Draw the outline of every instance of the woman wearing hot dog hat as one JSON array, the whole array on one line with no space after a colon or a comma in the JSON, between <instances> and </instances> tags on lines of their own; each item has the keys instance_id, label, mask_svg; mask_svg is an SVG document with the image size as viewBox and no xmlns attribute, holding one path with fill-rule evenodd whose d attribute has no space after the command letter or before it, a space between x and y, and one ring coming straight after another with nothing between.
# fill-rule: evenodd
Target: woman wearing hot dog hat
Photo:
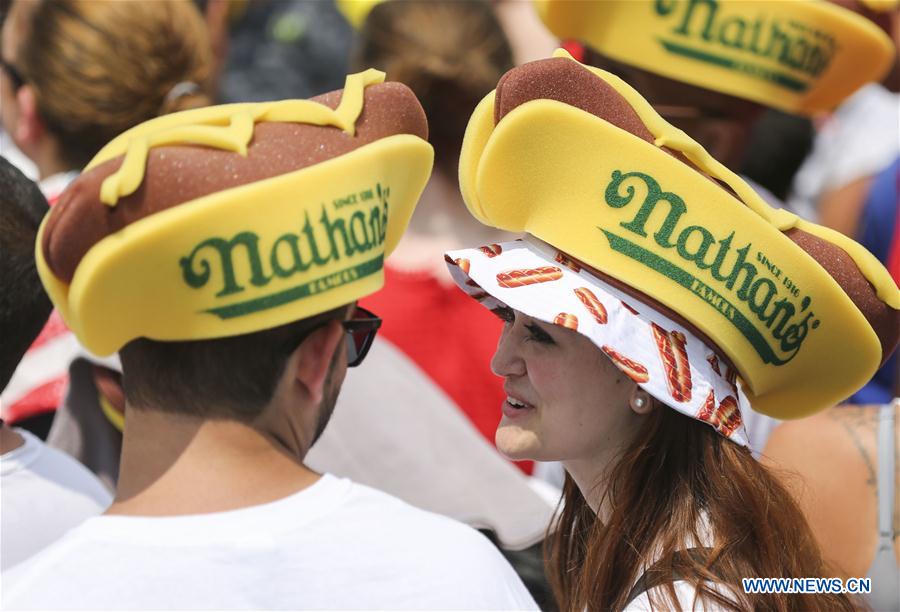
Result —
<instances>
[{"instance_id":1,"label":"woman wearing hot dog hat","mask_svg":"<svg viewBox=\"0 0 900 612\"><path fill-rule=\"evenodd\" d=\"M879 262L852 240L766 205L750 188L685 134L666 123L636 91L611 74L581 65L561 52L555 57L509 71L477 108L470 121L461 154L459 183L470 212L485 224L526 235L524 240L447 253L448 264L459 287L507 321L492 364L508 392L495 442L512 459L561 460L568 471L562 510L548 549L549 572L562 610L689 607L694 603L728 609L850 608L845 595L744 594L740 578L829 576L803 516L784 489L751 457L740 415L750 407L779 418L802 417L840 401L864 383L897 346L900 291Z\"/></svg>"}]
</instances>

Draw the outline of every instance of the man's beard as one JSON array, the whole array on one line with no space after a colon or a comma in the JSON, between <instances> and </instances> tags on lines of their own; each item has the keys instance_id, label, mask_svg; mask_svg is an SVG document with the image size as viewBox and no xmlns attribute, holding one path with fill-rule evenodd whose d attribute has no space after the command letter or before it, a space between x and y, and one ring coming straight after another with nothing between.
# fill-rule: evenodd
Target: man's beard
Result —
<instances>
[{"instance_id":1,"label":"man's beard","mask_svg":"<svg viewBox=\"0 0 900 612\"><path fill-rule=\"evenodd\" d=\"M319 405L319 410L315 433L310 446L311 448L323 433L333 413L340 391L342 385L342 381L337 383L334 381L335 375L335 371L343 349L337 350L336 351L328 370L324 384L324 391L322 400Z\"/></svg>"}]
</instances>

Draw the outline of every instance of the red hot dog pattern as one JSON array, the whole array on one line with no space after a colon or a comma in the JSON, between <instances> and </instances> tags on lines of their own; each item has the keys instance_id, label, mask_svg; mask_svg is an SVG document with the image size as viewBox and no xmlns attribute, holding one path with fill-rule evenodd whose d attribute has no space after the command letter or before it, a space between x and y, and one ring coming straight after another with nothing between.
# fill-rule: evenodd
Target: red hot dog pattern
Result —
<instances>
[{"instance_id":1,"label":"red hot dog pattern","mask_svg":"<svg viewBox=\"0 0 900 612\"><path fill-rule=\"evenodd\" d=\"M573 330L577 331L578 327L578 320L576 315L567 313L560 313L554 318L553 322L554 324Z\"/></svg>"},{"instance_id":2,"label":"red hot dog pattern","mask_svg":"<svg viewBox=\"0 0 900 612\"><path fill-rule=\"evenodd\" d=\"M700 411L696 416L697 419L708 423L726 437L730 437L742 424L742 419L736 398L731 395L726 396L717 407L715 403L715 391L711 389Z\"/></svg>"},{"instance_id":3,"label":"red hot dog pattern","mask_svg":"<svg viewBox=\"0 0 900 612\"><path fill-rule=\"evenodd\" d=\"M581 287L574 290L574 293L593 317L599 324L606 324L608 320L608 314L605 307L591 290L585 287Z\"/></svg>"},{"instance_id":4,"label":"red hot dog pattern","mask_svg":"<svg viewBox=\"0 0 900 612\"><path fill-rule=\"evenodd\" d=\"M713 423L713 419L715 414L715 394L713 389L710 390L702 407L696 418L699 420Z\"/></svg>"},{"instance_id":5,"label":"red hot dog pattern","mask_svg":"<svg viewBox=\"0 0 900 612\"><path fill-rule=\"evenodd\" d=\"M576 273L580 272L582 268L579 264L565 254L558 251L554 261L566 267Z\"/></svg>"},{"instance_id":6,"label":"red hot dog pattern","mask_svg":"<svg viewBox=\"0 0 900 612\"><path fill-rule=\"evenodd\" d=\"M749 405L737 379L739 375L725 358L686 329L645 303L594 276L574 259L547 245L527 239L458 250L447 255L447 263L457 284L489 309L508 308L522 312L548 324L554 324L583 334L602 350L620 371L662 403L690 417L705 422L738 444L747 445L741 414Z\"/></svg>"},{"instance_id":7,"label":"red hot dog pattern","mask_svg":"<svg viewBox=\"0 0 900 612\"><path fill-rule=\"evenodd\" d=\"M742 418L738 406L736 398L730 395L725 397L719 405L716 412L717 423L716 427L725 437L730 437L737 428L742 425Z\"/></svg>"},{"instance_id":8,"label":"red hot dog pattern","mask_svg":"<svg viewBox=\"0 0 900 612\"><path fill-rule=\"evenodd\" d=\"M498 273L496 277L498 285L505 288L515 288L540 283L550 282L558 280L562 277L562 272L559 267L551 266L544 266L536 268L519 269Z\"/></svg>"},{"instance_id":9,"label":"red hot dog pattern","mask_svg":"<svg viewBox=\"0 0 900 612\"><path fill-rule=\"evenodd\" d=\"M643 365L633 360L626 357L611 347L604 344L601 349L613 362L618 368L636 383L646 383L649 379L649 374L647 368Z\"/></svg>"},{"instance_id":10,"label":"red hot dog pattern","mask_svg":"<svg viewBox=\"0 0 900 612\"><path fill-rule=\"evenodd\" d=\"M673 399L679 402L689 402L691 398L692 381L689 362L686 351L686 338L682 332L668 332L654 322L651 325L653 339L656 345L665 373L665 377L669 392Z\"/></svg>"}]
</instances>

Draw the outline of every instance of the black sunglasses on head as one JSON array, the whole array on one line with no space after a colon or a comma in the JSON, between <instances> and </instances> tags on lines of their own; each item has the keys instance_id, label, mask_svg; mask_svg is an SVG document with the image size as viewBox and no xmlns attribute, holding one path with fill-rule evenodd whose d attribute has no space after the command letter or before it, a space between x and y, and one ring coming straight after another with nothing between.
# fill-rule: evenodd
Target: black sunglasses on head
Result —
<instances>
[{"instance_id":1,"label":"black sunglasses on head","mask_svg":"<svg viewBox=\"0 0 900 612\"><path fill-rule=\"evenodd\" d=\"M342 325L347 335L347 367L356 367L361 363L367 354L381 324L382 320L373 313L363 308L357 306L351 319L342 321Z\"/></svg>"},{"instance_id":2,"label":"black sunglasses on head","mask_svg":"<svg viewBox=\"0 0 900 612\"><path fill-rule=\"evenodd\" d=\"M22 75L12 64L0 58L0 66L7 74L11 82L14 92L18 91L26 82L25 78Z\"/></svg>"}]
</instances>

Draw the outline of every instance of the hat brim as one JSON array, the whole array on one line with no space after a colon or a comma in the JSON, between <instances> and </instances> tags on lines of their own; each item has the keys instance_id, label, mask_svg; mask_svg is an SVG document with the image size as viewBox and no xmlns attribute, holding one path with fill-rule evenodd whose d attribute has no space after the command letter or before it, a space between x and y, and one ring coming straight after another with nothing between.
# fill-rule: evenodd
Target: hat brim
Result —
<instances>
[{"instance_id":1,"label":"hat brim","mask_svg":"<svg viewBox=\"0 0 900 612\"><path fill-rule=\"evenodd\" d=\"M448 252L445 257L454 282L469 295L491 310L508 307L541 321L571 329L589 338L622 372L659 401L690 417L703 421L734 442L747 446L748 440L741 416L751 409L736 371L715 351L688 329L651 307L596 277L576 261L549 245L530 236L523 240Z\"/></svg>"}]
</instances>

